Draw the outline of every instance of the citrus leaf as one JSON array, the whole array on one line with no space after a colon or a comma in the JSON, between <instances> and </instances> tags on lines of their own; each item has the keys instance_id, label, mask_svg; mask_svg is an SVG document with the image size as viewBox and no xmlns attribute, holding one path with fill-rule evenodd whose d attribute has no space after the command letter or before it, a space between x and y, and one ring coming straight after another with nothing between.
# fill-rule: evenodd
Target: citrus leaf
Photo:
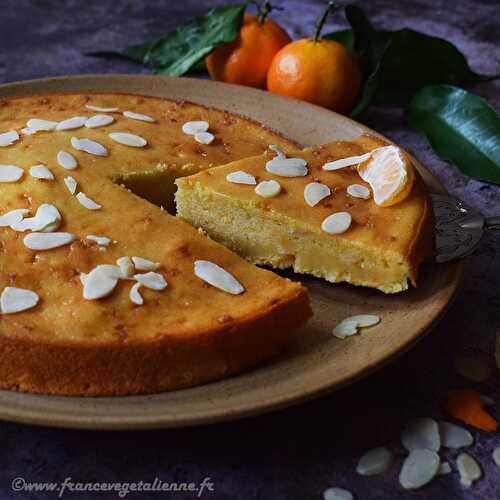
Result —
<instances>
[{"instance_id":1,"label":"citrus leaf","mask_svg":"<svg viewBox=\"0 0 500 500\"><path fill-rule=\"evenodd\" d=\"M322 36L322 38L333 40L338 42L344 46L353 53L354 51L354 35L352 29L344 29Z\"/></svg>"},{"instance_id":2,"label":"citrus leaf","mask_svg":"<svg viewBox=\"0 0 500 500\"><path fill-rule=\"evenodd\" d=\"M132 45L124 49L118 50L95 52L87 54L97 56L115 56L128 58L140 62L149 67L157 74L179 76L186 73L191 69L199 65L203 58L215 49L218 45L235 40L238 35L243 19L246 4L233 5L218 7L211 10L205 15L196 18L184 25L164 35L155 41Z\"/></svg>"},{"instance_id":3,"label":"citrus leaf","mask_svg":"<svg viewBox=\"0 0 500 500\"><path fill-rule=\"evenodd\" d=\"M478 96L459 88L447 85L424 86L411 100L407 112L407 118L411 126L425 134L433 148L441 158L455 163L462 172L472 177L485 181L500 184L500 116L488 103Z\"/></svg>"}]
</instances>

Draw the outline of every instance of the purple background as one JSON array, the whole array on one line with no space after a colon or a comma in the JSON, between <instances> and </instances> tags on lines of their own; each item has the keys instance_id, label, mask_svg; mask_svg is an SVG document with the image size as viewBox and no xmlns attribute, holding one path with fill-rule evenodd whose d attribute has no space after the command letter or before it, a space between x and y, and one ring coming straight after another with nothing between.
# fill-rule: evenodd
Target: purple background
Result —
<instances>
[{"instance_id":1,"label":"purple background","mask_svg":"<svg viewBox=\"0 0 500 500\"><path fill-rule=\"evenodd\" d=\"M485 476L471 488L461 487L454 463L456 452L443 454L451 460L454 472L415 492L404 492L396 481L403 456L399 443L400 429L408 418L419 416L442 417L438 405L450 388L475 388L497 400L490 412L500 419L500 394L498 370L486 383L476 384L463 378L454 370L453 355L467 349L487 354L493 364L494 338L500 324L500 235L489 234L469 264L462 293L439 326L410 353L391 366L352 387L300 407L257 418L222 425L170 431L127 432L90 432L47 429L0 422L0 498L55 498L55 494L13 494L9 486L14 477L23 476L30 481L63 481L66 476L82 481L152 481L156 476L165 481L200 481L208 475L215 484L216 492L203 498L232 499L320 499L327 486L338 486L350 489L357 499L500 499L500 470L491 459L492 450L500 444L498 435L473 431L475 443L468 451L480 461ZM125 45L148 39L176 26L178 22L205 11L206 7L228 2L200 0L167 1L41 0L3 0L1 4L0 57L0 82L58 75L92 73L147 73L145 69L127 61L84 57L81 52ZM360 2L378 27L393 29L407 26L447 39L456 44L467 56L474 70L490 73L500 72L500 14L498 0L407 0L401 1L375 0ZM401 109L371 108L361 120L405 146L435 173L449 191L489 215L500 214L500 188L463 177L456 168L439 160L422 137L405 127ZM323 1L275 1L287 9L274 14L294 38L309 34ZM355 475L356 460L368 448L387 444L399 454L390 472L369 479ZM500 83L484 83L474 89L498 109L500 105ZM195 498L189 494L131 494L126 498ZM346 25L339 12L329 22L325 31ZM93 495L67 493L68 498L89 498ZM102 494L102 498L118 498L115 494Z\"/></svg>"}]
</instances>

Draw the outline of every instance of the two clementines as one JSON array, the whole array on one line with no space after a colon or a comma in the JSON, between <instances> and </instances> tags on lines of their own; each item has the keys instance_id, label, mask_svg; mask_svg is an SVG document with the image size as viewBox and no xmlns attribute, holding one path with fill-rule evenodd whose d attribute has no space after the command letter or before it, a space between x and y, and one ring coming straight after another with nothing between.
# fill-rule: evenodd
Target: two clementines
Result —
<instances>
[{"instance_id":1,"label":"two clementines","mask_svg":"<svg viewBox=\"0 0 500 500\"><path fill-rule=\"evenodd\" d=\"M239 37L233 42L220 46L206 58L209 75L215 80L267 89L273 92L303 100L343 113L348 113L353 107L360 91L362 80L360 67L357 61L344 46L334 41L325 39L303 39L292 42L288 35L278 24L266 17L263 21L256 16L245 14Z\"/></svg>"}]
</instances>

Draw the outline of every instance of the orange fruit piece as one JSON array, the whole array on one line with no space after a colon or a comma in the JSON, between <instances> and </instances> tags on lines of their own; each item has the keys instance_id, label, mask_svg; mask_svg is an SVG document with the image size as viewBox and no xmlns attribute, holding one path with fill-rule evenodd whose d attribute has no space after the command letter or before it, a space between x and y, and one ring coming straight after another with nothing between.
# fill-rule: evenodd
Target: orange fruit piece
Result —
<instances>
[{"instance_id":1,"label":"orange fruit piece","mask_svg":"<svg viewBox=\"0 0 500 500\"><path fill-rule=\"evenodd\" d=\"M378 148L371 152L371 157L357 167L358 172L360 176L364 181L369 183L373 193L373 197L376 204L383 207L391 206L404 200L411 192L415 179L415 175L414 168L408 155L398 147L391 145Z\"/></svg>"},{"instance_id":2,"label":"orange fruit piece","mask_svg":"<svg viewBox=\"0 0 500 500\"><path fill-rule=\"evenodd\" d=\"M280 49L291 41L287 33L276 23L266 17L263 21L259 23L259 17L249 14L245 14L238 38L232 42L219 46L210 54L206 58L207 69L212 79L232 83L250 86L265 89L268 69L274 56Z\"/></svg>"},{"instance_id":3,"label":"orange fruit piece","mask_svg":"<svg viewBox=\"0 0 500 500\"><path fill-rule=\"evenodd\" d=\"M278 52L272 62L267 75L267 86L269 91L310 102L345 114L351 111L355 104L361 88L362 79L361 72L358 62L345 47L336 41L324 39L315 40L311 39L301 39L287 45Z\"/></svg>"}]
</instances>

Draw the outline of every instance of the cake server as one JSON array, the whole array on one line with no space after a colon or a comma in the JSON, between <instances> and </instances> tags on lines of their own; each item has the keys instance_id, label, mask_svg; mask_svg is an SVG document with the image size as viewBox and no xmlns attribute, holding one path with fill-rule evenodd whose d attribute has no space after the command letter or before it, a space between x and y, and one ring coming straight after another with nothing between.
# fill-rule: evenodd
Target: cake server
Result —
<instances>
[{"instance_id":1,"label":"cake server","mask_svg":"<svg viewBox=\"0 0 500 500\"><path fill-rule=\"evenodd\" d=\"M440 263L464 257L471 254L478 246L484 233L491 230L500 230L500 216L487 218L460 200L449 195L431 194L432 203L435 221L435 249L434 260Z\"/></svg>"}]
</instances>

